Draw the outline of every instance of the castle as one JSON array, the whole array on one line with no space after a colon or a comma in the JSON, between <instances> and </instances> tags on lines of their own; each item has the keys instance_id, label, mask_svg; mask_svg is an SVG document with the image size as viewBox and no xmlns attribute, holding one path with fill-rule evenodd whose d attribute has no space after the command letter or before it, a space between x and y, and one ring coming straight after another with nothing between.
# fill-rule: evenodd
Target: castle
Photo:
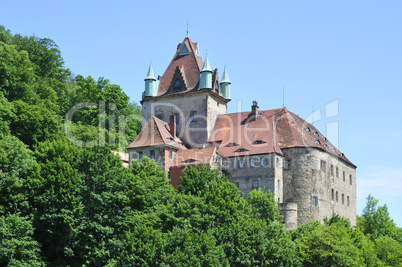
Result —
<instances>
[{"instance_id":1,"label":"castle","mask_svg":"<svg viewBox=\"0 0 402 267\"><path fill-rule=\"evenodd\" d=\"M158 161L165 170L172 185L177 188L182 174L188 166L206 164L219 169L243 192L245 197L252 189L262 188L273 193L283 215L287 228L292 229L313 220L322 220L335 214L348 218L352 225L356 225L356 166L350 161L311 124L287 109L260 110L255 100L249 111L227 114L227 104L230 100L230 90L231 84L225 67L220 82L217 69L212 70L207 55L204 62L199 54L198 43L193 43L187 35L184 40L177 46L175 55L163 75L155 78L151 64L145 79L145 91L142 96L143 129L134 141L128 146L129 162L145 155Z\"/></svg>"}]
</instances>

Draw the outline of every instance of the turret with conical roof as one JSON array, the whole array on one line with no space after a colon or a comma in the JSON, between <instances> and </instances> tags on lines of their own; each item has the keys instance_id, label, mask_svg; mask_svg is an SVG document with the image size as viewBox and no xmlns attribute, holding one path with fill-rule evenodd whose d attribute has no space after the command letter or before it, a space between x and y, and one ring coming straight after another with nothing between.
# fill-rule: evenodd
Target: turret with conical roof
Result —
<instances>
[{"instance_id":1,"label":"turret with conical roof","mask_svg":"<svg viewBox=\"0 0 402 267\"><path fill-rule=\"evenodd\" d=\"M206 56L203 67L201 71L200 76L199 90L202 89L206 88L207 89L212 89L212 71L209 62L208 55L206 55Z\"/></svg>"},{"instance_id":2,"label":"turret with conical roof","mask_svg":"<svg viewBox=\"0 0 402 267\"><path fill-rule=\"evenodd\" d=\"M230 87L231 83L228 76L226 69L226 65L224 69L224 70L220 84L222 96L227 99L230 99Z\"/></svg>"},{"instance_id":3,"label":"turret with conical roof","mask_svg":"<svg viewBox=\"0 0 402 267\"><path fill-rule=\"evenodd\" d=\"M156 96L157 92L157 84L158 84L153 72L152 65L150 64L146 78L144 79L145 81L145 96Z\"/></svg>"}]
</instances>

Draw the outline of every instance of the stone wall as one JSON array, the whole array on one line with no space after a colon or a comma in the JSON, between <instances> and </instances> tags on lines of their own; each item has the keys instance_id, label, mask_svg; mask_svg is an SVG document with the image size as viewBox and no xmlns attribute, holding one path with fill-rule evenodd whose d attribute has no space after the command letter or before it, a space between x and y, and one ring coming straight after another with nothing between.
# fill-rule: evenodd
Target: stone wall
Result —
<instances>
[{"instance_id":1,"label":"stone wall","mask_svg":"<svg viewBox=\"0 0 402 267\"><path fill-rule=\"evenodd\" d=\"M221 168L223 173L227 174L230 181L236 184L243 193L245 198L247 198L248 193L252 191L257 185L257 188L265 188L265 192L269 191L274 194L276 200L280 202L283 200L283 196L282 167L281 168L283 157L276 154L262 154L264 155L241 156L237 157L223 158ZM266 167L263 161L264 157L266 160ZM240 161L244 163L240 169L241 164ZM250 163L252 159L254 163Z\"/></svg>"},{"instance_id":2,"label":"stone wall","mask_svg":"<svg viewBox=\"0 0 402 267\"><path fill-rule=\"evenodd\" d=\"M305 224L313 220L322 220L326 217L331 218L335 213L350 220L352 225L356 225L356 176L355 167L336 157L328 153L318 149L312 148L291 148L282 150L286 156L284 160L285 165L283 170L284 176L284 183L283 196L285 202L293 202L297 203L298 209L298 225ZM345 171L345 179L342 178ZM332 189L334 193L332 198ZM351 177L351 185L349 179ZM338 194L338 201L336 198Z\"/></svg>"},{"instance_id":3,"label":"stone wall","mask_svg":"<svg viewBox=\"0 0 402 267\"><path fill-rule=\"evenodd\" d=\"M226 114L227 110L225 102L205 89L204 90L179 94L175 94L158 97L151 97L145 98L142 102L143 127L152 116L156 116L168 123L170 122L170 116L173 115L178 114L179 118L176 129L177 135L179 138L192 147L201 147L206 144L206 142L213 129L217 115L222 114ZM195 118L192 117L192 112L196 112Z\"/></svg>"}]
</instances>

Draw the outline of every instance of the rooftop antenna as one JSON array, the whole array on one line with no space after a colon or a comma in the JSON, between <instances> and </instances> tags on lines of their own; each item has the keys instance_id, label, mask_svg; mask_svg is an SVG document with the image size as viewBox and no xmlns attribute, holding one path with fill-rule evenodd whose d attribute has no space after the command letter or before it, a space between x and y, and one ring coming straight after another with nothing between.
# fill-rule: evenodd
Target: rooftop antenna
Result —
<instances>
[{"instance_id":1,"label":"rooftop antenna","mask_svg":"<svg viewBox=\"0 0 402 267\"><path fill-rule=\"evenodd\" d=\"M188 30L188 18L187 20L187 24L186 37L189 37Z\"/></svg>"}]
</instances>

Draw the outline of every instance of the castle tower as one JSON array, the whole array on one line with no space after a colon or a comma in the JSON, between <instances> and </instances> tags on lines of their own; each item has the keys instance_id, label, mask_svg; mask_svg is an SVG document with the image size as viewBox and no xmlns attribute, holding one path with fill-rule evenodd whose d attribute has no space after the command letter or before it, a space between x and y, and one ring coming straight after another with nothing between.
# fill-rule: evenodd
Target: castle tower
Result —
<instances>
[{"instance_id":1,"label":"castle tower","mask_svg":"<svg viewBox=\"0 0 402 267\"><path fill-rule=\"evenodd\" d=\"M208 56L206 56L204 63L200 56L198 44L191 41L190 37L186 36L182 42L177 46L175 55L163 75L155 79L151 65L149 68L148 74L145 80L145 90L142 101L143 127L152 116L154 116L168 123L171 115L175 116L176 120L176 135L190 148L196 148L205 146L214 126L217 115L223 114L227 114L227 103L231 100L222 95L217 69L211 70Z\"/></svg>"}]
</instances>

